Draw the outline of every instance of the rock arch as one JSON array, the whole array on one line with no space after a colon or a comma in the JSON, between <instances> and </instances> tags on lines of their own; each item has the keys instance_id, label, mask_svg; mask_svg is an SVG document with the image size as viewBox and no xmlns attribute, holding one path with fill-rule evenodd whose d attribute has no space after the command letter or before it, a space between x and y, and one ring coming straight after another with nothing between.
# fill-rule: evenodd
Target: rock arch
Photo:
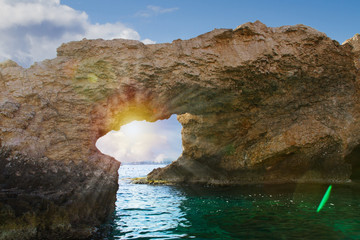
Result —
<instances>
[{"instance_id":1,"label":"rock arch","mask_svg":"<svg viewBox=\"0 0 360 240\"><path fill-rule=\"evenodd\" d=\"M340 45L322 33L303 25L269 28L259 22L243 24L235 29L218 29L189 40L176 40L171 43L148 45L129 40L85 40L62 45L58 50L58 58L34 64L27 70L10 61L0 63L0 98L1 148L0 161L2 194L0 207L6 214L7 223L1 222L0 231L13 237L33 236L44 237L86 237L94 231L92 227L100 224L110 215L114 208L119 163L110 157L102 155L95 147L96 140L107 132L133 120L155 121L176 114L183 127L182 133L184 150L181 158L169 166L151 173L148 178L178 182L182 181L220 184L304 181L348 181L352 168L343 159L358 144L360 131L358 49L359 39L355 36L348 44Z\"/></svg>"}]
</instances>

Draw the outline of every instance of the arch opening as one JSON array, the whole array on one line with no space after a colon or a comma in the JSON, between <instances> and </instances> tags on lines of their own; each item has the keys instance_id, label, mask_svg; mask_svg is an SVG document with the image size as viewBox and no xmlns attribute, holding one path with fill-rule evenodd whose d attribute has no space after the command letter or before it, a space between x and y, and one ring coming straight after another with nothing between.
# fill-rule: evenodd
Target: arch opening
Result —
<instances>
[{"instance_id":1,"label":"arch opening","mask_svg":"<svg viewBox=\"0 0 360 240\"><path fill-rule=\"evenodd\" d=\"M167 165L179 158L182 153L182 144L181 133L182 125L178 122L176 113L171 116L171 117L165 120L159 120L155 122L149 122L145 120L141 121L137 121L135 120L120 127L119 131L112 130L97 140L95 145L100 152L104 154L112 157L123 164L163 164Z\"/></svg>"}]
</instances>

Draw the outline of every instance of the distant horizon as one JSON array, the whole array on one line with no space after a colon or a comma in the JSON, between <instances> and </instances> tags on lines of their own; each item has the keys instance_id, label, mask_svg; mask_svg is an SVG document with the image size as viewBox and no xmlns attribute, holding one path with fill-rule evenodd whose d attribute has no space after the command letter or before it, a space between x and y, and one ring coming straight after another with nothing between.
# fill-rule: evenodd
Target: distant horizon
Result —
<instances>
[{"instance_id":1,"label":"distant horizon","mask_svg":"<svg viewBox=\"0 0 360 240\"><path fill-rule=\"evenodd\" d=\"M149 162L151 161L147 162L121 162L121 165L168 165L175 161L176 160L169 162Z\"/></svg>"}]
</instances>

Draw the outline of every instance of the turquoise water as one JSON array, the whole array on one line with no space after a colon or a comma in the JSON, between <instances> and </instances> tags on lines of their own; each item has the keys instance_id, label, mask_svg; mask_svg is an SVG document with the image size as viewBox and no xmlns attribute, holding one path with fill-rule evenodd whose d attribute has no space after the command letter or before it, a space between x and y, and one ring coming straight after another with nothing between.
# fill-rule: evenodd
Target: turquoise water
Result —
<instances>
[{"instance_id":1,"label":"turquoise water","mask_svg":"<svg viewBox=\"0 0 360 240\"><path fill-rule=\"evenodd\" d=\"M320 212L315 212L328 186L316 184L260 185L232 187L171 186L138 185L130 183L128 178L144 176L159 165L122 165L119 171L120 176L114 221L112 222L113 230L110 239L360 239L360 184L334 185L329 200Z\"/></svg>"}]
</instances>

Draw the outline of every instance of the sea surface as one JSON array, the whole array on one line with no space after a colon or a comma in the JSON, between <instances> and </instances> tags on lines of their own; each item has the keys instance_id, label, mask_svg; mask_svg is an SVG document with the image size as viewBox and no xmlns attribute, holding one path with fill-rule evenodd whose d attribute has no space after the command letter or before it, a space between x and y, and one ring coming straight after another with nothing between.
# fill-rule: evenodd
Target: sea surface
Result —
<instances>
[{"instance_id":1,"label":"sea surface","mask_svg":"<svg viewBox=\"0 0 360 240\"><path fill-rule=\"evenodd\" d=\"M116 209L112 223L113 229L109 239L260 239L360 239L360 184L354 184L332 185L331 194L326 204L320 212L316 212L318 206L329 185L311 184L259 185L228 187L182 186L148 185L131 184L129 178L144 176L159 165L122 165L119 171L119 189L117 193Z\"/></svg>"}]
</instances>

